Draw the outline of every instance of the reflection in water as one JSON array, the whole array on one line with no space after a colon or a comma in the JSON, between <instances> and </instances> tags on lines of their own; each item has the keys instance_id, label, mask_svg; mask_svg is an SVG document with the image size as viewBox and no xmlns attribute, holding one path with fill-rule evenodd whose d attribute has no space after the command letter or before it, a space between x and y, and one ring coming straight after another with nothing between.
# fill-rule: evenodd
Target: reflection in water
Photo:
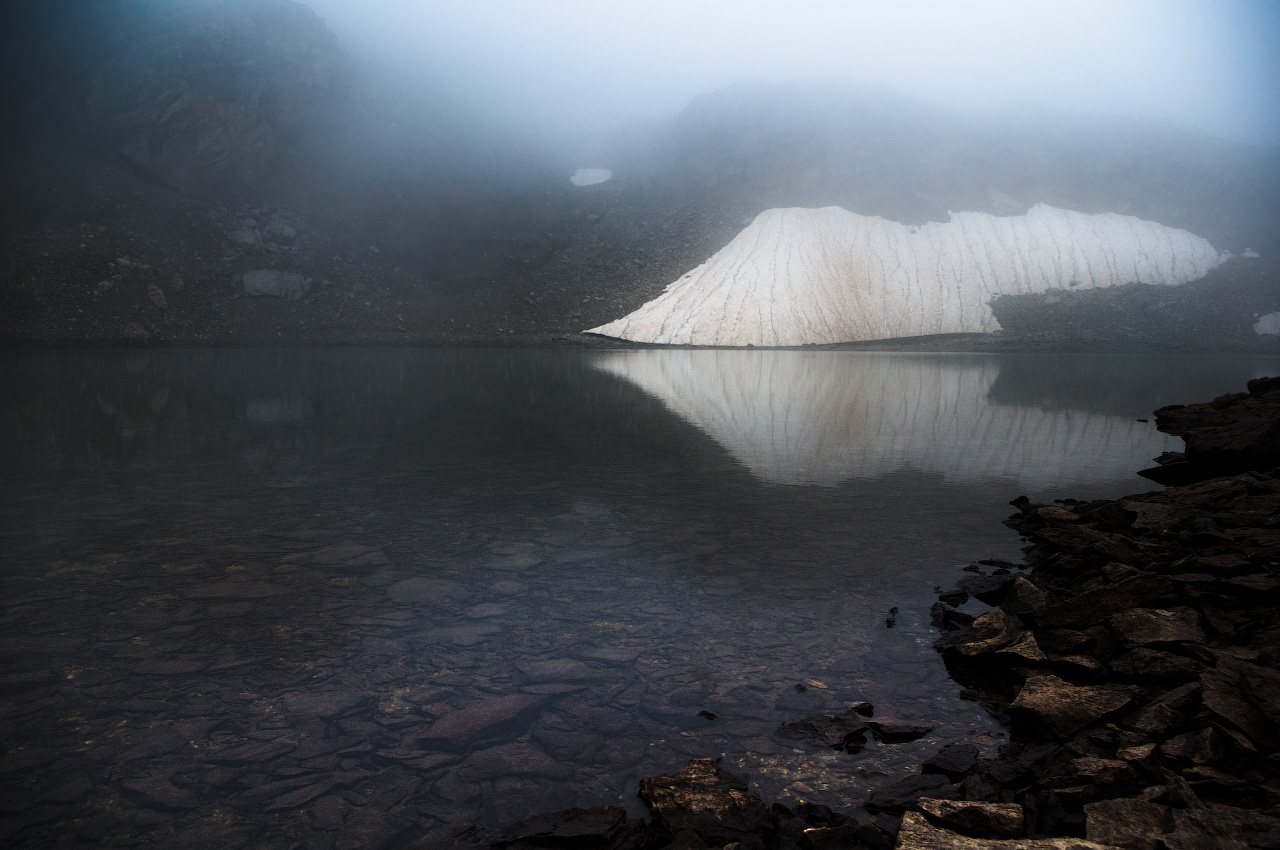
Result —
<instances>
[{"instance_id":1,"label":"reflection in water","mask_svg":"<svg viewBox=\"0 0 1280 850\"><path fill-rule=\"evenodd\" d=\"M0 355L0 730L0 797L19 803L0 813L6 847L47 847L64 835L129 846L375 846L455 825L516 820L539 810L606 803L634 806L637 779L721 755L769 796L851 807L950 740L996 741L994 721L962 698L931 648L931 587L954 581L958 563L977 557L1016 557L1018 540L1000 525L1014 481L1047 483L1038 450L1064 469L1072 445L1085 457L1081 489L1116 496L1139 482L1118 477L1159 449L1160 437L1128 422L1166 401L1200 399L1240 387L1262 360L957 357L734 352L419 351L415 350L69 352ZM881 717L934 725L927 739L850 754L795 749L770 737L778 723L868 699ZM1178 374L1176 385L1143 390L1161 374ZM701 427L757 471L753 479ZM827 486L769 486L799 477ZM1114 456L1131 438L1136 461ZM889 607L901 609L894 629L884 627Z\"/></svg>"},{"instance_id":2,"label":"reflection in water","mask_svg":"<svg viewBox=\"0 0 1280 850\"><path fill-rule=\"evenodd\" d=\"M1155 453L1178 442L1154 433L1153 427L1122 413L992 403L989 396L1004 367L1002 358L986 356L922 356L835 352L748 352L713 350L644 350L605 353L594 362L600 369L630 380L718 441L761 480L783 484L832 486L849 481L874 479L909 467L939 473L955 483L1005 478L1031 490L1044 491L1077 481L1125 479ZM1045 376L1033 373L1020 376L1032 383ZM1107 370L1106 360L1094 364Z\"/></svg>"}]
</instances>

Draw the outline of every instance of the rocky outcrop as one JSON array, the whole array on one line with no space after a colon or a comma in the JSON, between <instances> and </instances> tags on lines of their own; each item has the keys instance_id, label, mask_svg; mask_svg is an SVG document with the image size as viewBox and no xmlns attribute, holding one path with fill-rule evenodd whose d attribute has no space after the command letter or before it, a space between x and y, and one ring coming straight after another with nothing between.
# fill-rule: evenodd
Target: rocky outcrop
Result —
<instances>
[{"instance_id":1,"label":"rocky outcrop","mask_svg":"<svg viewBox=\"0 0 1280 850\"><path fill-rule=\"evenodd\" d=\"M142 19L76 58L40 109L42 113L92 143L113 152L148 178L185 191L220 193L254 186L267 174L289 142L337 91L342 60L334 37L314 11L291 0L241 0L237 2L190 4Z\"/></svg>"},{"instance_id":2,"label":"rocky outcrop","mask_svg":"<svg viewBox=\"0 0 1280 850\"><path fill-rule=\"evenodd\" d=\"M1085 214L1039 204L1022 216L1002 217L980 212L953 213L948 222L906 225L876 216L861 216L840 208L766 210L717 254L667 287L662 295L621 319L593 328L589 332L643 343L730 346L783 346L836 343L952 333L984 333L999 329L988 303L997 296L1073 288L1106 288L1131 282L1173 286L1202 278L1221 261L1208 241L1185 231L1128 216Z\"/></svg>"},{"instance_id":3,"label":"rocky outcrop","mask_svg":"<svg viewBox=\"0 0 1280 850\"><path fill-rule=\"evenodd\" d=\"M1274 613L1279 585L1280 476L1266 436L1280 423L1280 382L1270 378L1250 382L1249 393L1224 397L1211 404L1161 409L1162 429L1183 436L1188 446L1186 465L1204 476L1230 469L1235 474L1119 499L1047 507L1016 499L1019 513L1007 522L1032 543L1021 576L1004 567L969 585L998 608L973 620L951 608L969 595L963 590L935 606L935 621L948 630L938 644L954 676L985 693L992 707L1008 713L1016 739L994 760L981 760L956 783L963 799L1022 804L1029 834L1072 836L1119 847L1272 847L1280 836L1280 774L1274 757L1280 737L1280 634ZM910 846L987 846L941 843L918 835ZM925 827L918 817L903 825L910 835Z\"/></svg>"},{"instance_id":4,"label":"rocky outcrop","mask_svg":"<svg viewBox=\"0 0 1280 850\"><path fill-rule=\"evenodd\" d=\"M1186 446L1184 453L1167 453L1156 459L1159 465L1138 473L1163 484L1189 483L1252 469L1267 469L1280 464L1280 378L1263 378L1248 382L1248 392L1224 395L1208 403L1166 406L1155 411L1157 429L1184 438Z\"/></svg>"}]
</instances>

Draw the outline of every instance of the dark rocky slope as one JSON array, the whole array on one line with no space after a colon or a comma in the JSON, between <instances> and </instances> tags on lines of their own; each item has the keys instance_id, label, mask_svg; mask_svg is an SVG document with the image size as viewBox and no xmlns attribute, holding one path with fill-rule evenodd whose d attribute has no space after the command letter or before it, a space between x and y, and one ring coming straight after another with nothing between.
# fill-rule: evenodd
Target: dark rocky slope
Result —
<instances>
[{"instance_id":1,"label":"dark rocky slope","mask_svg":"<svg viewBox=\"0 0 1280 850\"><path fill-rule=\"evenodd\" d=\"M721 848L951 848L955 850L1269 848L1280 846L1280 632L1280 470L1277 466L1280 378L1251 380L1248 392L1159 411L1158 426L1187 440L1184 477L1196 482L1114 500L1037 505L1020 496L1008 524L1030 543L1024 565L980 564L934 607L934 621L944 632L937 644L953 676L1011 725L1012 740L987 759L971 744L949 744L913 775L871 794L862 813L853 818L818 805L770 806L750 794L746 783L703 759L674 775L642 780L639 794L655 816L647 825L613 806L546 814L497 830L471 829L430 847ZM779 728L776 736L858 753L870 733L888 742L928 731L875 723L869 706L860 702L841 715L820 715ZM993 607L978 617L957 609L972 596Z\"/></svg>"}]
</instances>

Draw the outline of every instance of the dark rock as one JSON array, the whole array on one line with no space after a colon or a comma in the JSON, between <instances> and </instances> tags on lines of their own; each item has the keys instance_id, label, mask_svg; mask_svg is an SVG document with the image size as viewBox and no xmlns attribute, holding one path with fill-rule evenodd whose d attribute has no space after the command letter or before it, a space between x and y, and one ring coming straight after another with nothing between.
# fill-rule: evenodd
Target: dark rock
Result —
<instances>
[{"instance_id":1,"label":"dark rock","mask_svg":"<svg viewBox=\"0 0 1280 850\"><path fill-rule=\"evenodd\" d=\"M1193 709L1201 689L1199 683L1187 683L1164 694L1125 719L1122 725L1127 729L1150 735L1168 736L1180 728L1186 721L1186 714Z\"/></svg>"},{"instance_id":2,"label":"dark rock","mask_svg":"<svg viewBox=\"0 0 1280 850\"><path fill-rule=\"evenodd\" d=\"M961 743L953 743L945 746L922 764L923 773L943 773L953 780L971 770L977 762L978 750L977 745Z\"/></svg>"},{"instance_id":3,"label":"dark rock","mask_svg":"<svg viewBox=\"0 0 1280 850\"><path fill-rule=\"evenodd\" d=\"M869 725L852 708L838 715L825 714L808 717L796 722L784 724L775 731L774 736L785 740L800 742L813 746L828 747L843 749L851 739L860 737Z\"/></svg>"},{"instance_id":4,"label":"dark rock","mask_svg":"<svg viewBox=\"0 0 1280 850\"><path fill-rule=\"evenodd\" d=\"M902 812L914 807L919 799L923 797L938 799L958 799L960 791L959 787L951 784L945 775L937 774L923 774L910 776L890 785L872 792L866 803L868 810L890 812Z\"/></svg>"},{"instance_id":5,"label":"dark rock","mask_svg":"<svg viewBox=\"0 0 1280 850\"><path fill-rule=\"evenodd\" d=\"M1001 606L1006 613L1016 615L1037 611L1045 607L1048 602L1048 594L1022 576L1017 576L1010 586Z\"/></svg>"},{"instance_id":6,"label":"dark rock","mask_svg":"<svg viewBox=\"0 0 1280 850\"><path fill-rule=\"evenodd\" d=\"M1199 624L1199 615L1192 608L1181 607L1171 610L1136 608L1115 614L1110 620L1110 627L1127 647L1146 646L1173 643L1192 643L1203 644L1206 640Z\"/></svg>"},{"instance_id":7,"label":"dark rock","mask_svg":"<svg viewBox=\"0 0 1280 850\"><path fill-rule=\"evenodd\" d=\"M1202 704L1213 716L1246 735L1254 744L1269 748L1276 744L1276 737L1266 721L1264 714L1243 696L1239 679L1219 670L1211 670L1203 673L1200 678L1203 686Z\"/></svg>"},{"instance_id":8,"label":"dark rock","mask_svg":"<svg viewBox=\"0 0 1280 850\"><path fill-rule=\"evenodd\" d=\"M248 581L239 582L227 581L201 585L194 588L186 594L192 598L201 599L253 599L277 596L288 593L287 589L280 586L262 582Z\"/></svg>"},{"instance_id":9,"label":"dark rock","mask_svg":"<svg viewBox=\"0 0 1280 850\"><path fill-rule=\"evenodd\" d=\"M490 699L447 714L434 722L422 736L423 740L438 740L454 745L460 745L485 734L489 734L518 720L546 701L548 696L522 693Z\"/></svg>"},{"instance_id":10,"label":"dark rock","mask_svg":"<svg viewBox=\"0 0 1280 850\"><path fill-rule=\"evenodd\" d=\"M295 749L295 745L284 741L275 740L271 741L251 741L214 752L208 752L203 756L206 760L217 763L232 764L244 764L266 762L290 752Z\"/></svg>"},{"instance_id":11,"label":"dark rock","mask_svg":"<svg viewBox=\"0 0 1280 850\"><path fill-rule=\"evenodd\" d=\"M1173 831L1174 823L1173 812L1168 807L1134 798L1120 798L1100 801L1086 804L1084 809L1086 817L1086 837L1091 841L1139 850L1157 850L1164 845L1159 836Z\"/></svg>"},{"instance_id":12,"label":"dark rock","mask_svg":"<svg viewBox=\"0 0 1280 850\"><path fill-rule=\"evenodd\" d=\"M320 692L299 692L286 695L283 700L284 707L290 714L330 719L344 716L355 710L365 703L365 698L361 694L345 691L322 691Z\"/></svg>"},{"instance_id":13,"label":"dark rock","mask_svg":"<svg viewBox=\"0 0 1280 850\"><path fill-rule=\"evenodd\" d=\"M1031 616L1037 628L1059 628L1075 626L1091 626L1106 622L1113 615L1126 611L1151 599L1161 597L1173 590L1173 586L1167 579L1157 576L1141 576L1120 583L1114 586L1086 592L1068 601L1035 609Z\"/></svg>"},{"instance_id":14,"label":"dark rock","mask_svg":"<svg viewBox=\"0 0 1280 850\"><path fill-rule=\"evenodd\" d=\"M710 847L721 847L737 842L746 850L770 846L777 831L777 816L766 808L760 800L749 793L747 783L719 768L709 758L691 762L688 767L674 775L647 778L640 782L640 796L653 812L657 824L673 837L690 830Z\"/></svg>"},{"instance_id":15,"label":"dark rock","mask_svg":"<svg viewBox=\"0 0 1280 850\"><path fill-rule=\"evenodd\" d=\"M1076 686L1051 675L1043 675L1030 677L1010 707L1015 716L1025 717L1035 726L1059 737L1068 737L1102 718L1127 706L1143 692L1140 688L1120 685Z\"/></svg>"},{"instance_id":16,"label":"dark rock","mask_svg":"<svg viewBox=\"0 0 1280 850\"><path fill-rule=\"evenodd\" d=\"M173 785L167 778L157 776L132 779L122 782L122 789L130 796L141 804L152 808L170 810L184 810L197 808L200 804L198 798L190 792Z\"/></svg>"},{"instance_id":17,"label":"dark rock","mask_svg":"<svg viewBox=\"0 0 1280 850\"><path fill-rule=\"evenodd\" d=\"M888 744L897 744L906 743L920 739L932 731L933 727L913 724L891 724L872 721L867 724L882 742Z\"/></svg>"},{"instance_id":18,"label":"dark rock","mask_svg":"<svg viewBox=\"0 0 1280 850\"><path fill-rule=\"evenodd\" d=\"M639 824L630 822L624 809L613 806L600 806L586 809L574 808L538 815L500 829L491 836L489 847L501 848L517 845L575 848L598 848L613 846L625 831L639 828Z\"/></svg>"},{"instance_id":19,"label":"dark rock","mask_svg":"<svg viewBox=\"0 0 1280 850\"><path fill-rule=\"evenodd\" d=\"M1014 803L990 803L928 798L922 798L918 801L919 809L935 823L971 836L983 838L1017 838L1024 834L1024 813L1021 805Z\"/></svg>"},{"instance_id":20,"label":"dark rock","mask_svg":"<svg viewBox=\"0 0 1280 850\"><path fill-rule=\"evenodd\" d=\"M962 591L973 596L988 605L996 605L1002 600L1014 580L1008 576L975 576L962 579L956 585Z\"/></svg>"},{"instance_id":21,"label":"dark rock","mask_svg":"<svg viewBox=\"0 0 1280 850\"><path fill-rule=\"evenodd\" d=\"M996 650L1011 643L1023 633L1016 620L1002 611L997 610L986 613L976 619L970 626L945 635L936 644L946 653L956 654L965 659L973 659Z\"/></svg>"},{"instance_id":22,"label":"dark rock","mask_svg":"<svg viewBox=\"0 0 1280 850\"><path fill-rule=\"evenodd\" d=\"M1064 789L1070 787L1083 787L1094 793L1093 798L1127 795L1137 790L1138 784L1136 772L1130 764L1122 760L1090 757L1072 759L1068 772L1052 779L1050 784L1061 795Z\"/></svg>"},{"instance_id":23,"label":"dark rock","mask_svg":"<svg viewBox=\"0 0 1280 850\"><path fill-rule=\"evenodd\" d=\"M839 826L825 827L813 827L803 830L802 834L803 844L809 850L846 850L862 846L858 836L860 825L854 821Z\"/></svg>"},{"instance_id":24,"label":"dark rock","mask_svg":"<svg viewBox=\"0 0 1280 850\"><path fill-rule=\"evenodd\" d=\"M1160 431L1183 437L1185 444L1186 464L1200 481L1254 469L1269 469L1280 464L1280 400L1271 389L1253 393L1228 395L1206 404L1178 405L1167 406L1156 411L1156 426ZM1270 386L1259 382L1258 387Z\"/></svg>"},{"instance_id":25,"label":"dark rock","mask_svg":"<svg viewBox=\"0 0 1280 850\"><path fill-rule=\"evenodd\" d=\"M1122 675L1137 678L1146 678L1170 682L1181 682L1194 681L1208 668L1199 662L1178 654L1142 647L1138 647L1117 657L1110 662L1111 670Z\"/></svg>"},{"instance_id":26,"label":"dark rock","mask_svg":"<svg viewBox=\"0 0 1280 850\"><path fill-rule=\"evenodd\" d=\"M1158 751L1163 758L1183 763L1208 764L1220 761L1226 754L1226 742L1223 736L1212 727L1207 727L1197 731L1184 733L1170 738L1160 745Z\"/></svg>"}]
</instances>

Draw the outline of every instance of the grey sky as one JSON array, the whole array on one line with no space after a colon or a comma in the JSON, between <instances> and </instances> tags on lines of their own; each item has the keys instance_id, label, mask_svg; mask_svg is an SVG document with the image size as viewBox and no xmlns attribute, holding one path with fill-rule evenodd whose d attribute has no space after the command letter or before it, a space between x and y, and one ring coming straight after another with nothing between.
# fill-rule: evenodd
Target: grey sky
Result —
<instances>
[{"instance_id":1,"label":"grey sky","mask_svg":"<svg viewBox=\"0 0 1280 850\"><path fill-rule=\"evenodd\" d=\"M616 2L572 0L304 0L326 18L354 54L376 56L408 74L428 73L441 84L512 115L559 131L596 130L634 116L673 113L695 96L745 79L784 81L811 78L838 78L887 86L924 100L960 106L1045 105L1066 110L1143 116L1196 126L1223 137L1280 143L1280 3L1275 0L888 0L683 0Z\"/></svg>"}]
</instances>

